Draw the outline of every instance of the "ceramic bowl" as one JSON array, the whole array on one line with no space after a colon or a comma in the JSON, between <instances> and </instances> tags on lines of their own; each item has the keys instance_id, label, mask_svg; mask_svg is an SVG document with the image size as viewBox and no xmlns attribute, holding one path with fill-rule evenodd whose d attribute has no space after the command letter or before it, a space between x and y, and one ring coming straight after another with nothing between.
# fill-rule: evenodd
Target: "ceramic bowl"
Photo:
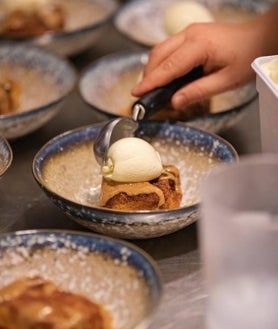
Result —
<instances>
[{"instance_id":1,"label":"ceramic bowl","mask_svg":"<svg viewBox=\"0 0 278 329\"><path fill-rule=\"evenodd\" d=\"M55 55L40 48L25 45L11 44L0 45L0 82L8 80L14 81L18 85L19 91L17 96L19 104L15 111L0 114L0 133L8 139L15 138L25 135L41 127L57 114L66 98L74 88L76 80L76 73L72 66L65 60Z\"/></svg>"},{"instance_id":2,"label":"ceramic bowl","mask_svg":"<svg viewBox=\"0 0 278 329\"><path fill-rule=\"evenodd\" d=\"M148 57L148 51L141 52L120 52L102 57L90 65L81 73L78 85L80 95L86 104L91 108L111 118L119 116L131 116L131 106L136 99L130 93L132 88L140 78L143 67ZM241 119L249 105L257 97L257 93L254 82L241 88L223 93L213 97L210 99L209 112L201 115L197 113L189 118L186 111L177 117L177 111L162 111L162 117L158 112L153 119L166 119L174 121L182 121L191 126L218 133L236 124Z\"/></svg>"},{"instance_id":3,"label":"ceramic bowl","mask_svg":"<svg viewBox=\"0 0 278 329\"><path fill-rule=\"evenodd\" d=\"M32 37L10 38L0 35L0 41L13 41L29 45L39 45L64 56L75 55L85 50L93 45L103 34L107 26L118 8L118 4L116 0L57 0L55 2L61 5L65 12L65 26L63 32L59 32L45 33L40 36ZM3 20L4 10L1 10L1 3L0 5L0 20L2 15Z\"/></svg>"},{"instance_id":4,"label":"ceramic bowl","mask_svg":"<svg viewBox=\"0 0 278 329\"><path fill-rule=\"evenodd\" d=\"M166 31L164 26L165 14L167 7L174 0L131 0L124 5L118 12L114 19L114 23L117 29L124 35L131 40L146 46L153 46L165 40L169 36ZM216 21L221 22L238 22L243 21L252 17L258 13L266 11L273 1L267 1L233 0L217 0L211 1L199 0L198 2L202 3L207 6L214 16Z\"/></svg>"},{"instance_id":5,"label":"ceramic bowl","mask_svg":"<svg viewBox=\"0 0 278 329\"><path fill-rule=\"evenodd\" d=\"M136 135L147 140L156 148L160 155L164 164L175 164L180 172L183 196L180 208L172 210L148 211L116 211L99 206L99 199L101 183L100 167L97 163L93 154L93 144L102 124L79 128L65 133L56 137L43 146L36 155L33 162L33 174L39 185L51 200L66 214L72 219L91 230L111 236L129 239L142 239L162 236L179 230L194 222L198 216L199 188L203 180L215 166L224 162L228 163L237 160L237 153L230 144L219 137L207 132L177 124L163 123L149 121L141 124Z\"/></svg>"},{"instance_id":6,"label":"ceramic bowl","mask_svg":"<svg viewBox=\"0 0 278 329\"><path fill-rule=\"evenodd\" d=\"M6 139L0 136L0 177L5 173L10 166L12 162L13 158L13 153L11 148L10 145Z\"/></svg>"},{"instance_id":7,"label":"ceramic bowl","mask_svg":"<svg viewBox=\"0 0 278 329\"><path fill-rule=\"evenodd\" d=\"M143 329L147 327L151 320L152 315L159 305L162 291L160 275L154 261L140 249L128 243L110 238L89 234L70 231L43 230L24 231L0 235L0 265L1 277L0 288L15 280L22 278L38 276L51 281L63 290L83 295L95 302L103 305L112 316L114 329Z\"/></svg>"}]
</instances>

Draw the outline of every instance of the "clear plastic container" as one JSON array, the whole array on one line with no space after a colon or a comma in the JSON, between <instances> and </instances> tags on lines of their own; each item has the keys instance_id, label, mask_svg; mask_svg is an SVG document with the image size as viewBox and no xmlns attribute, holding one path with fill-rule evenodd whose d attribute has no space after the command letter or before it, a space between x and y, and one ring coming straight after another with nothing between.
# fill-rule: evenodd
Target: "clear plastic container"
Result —
<instances>
[{"instance_id":1,"label":"clear plastic container","mask_svg":"<svg viewBox=\"0 0 278 329\"><path fill-rule=\"evenodd\" d=\"M264 154L242 157L238 163L220 166L212 172L202 186L201 195L201 217L198 223L200 248L203 264L204 275L208 297L206 304L206 329L278 329L278 317L277 307L278 299L278 205L277 201L278 179L278 154Z\"/></svg>"},{"instance_id":2,"label":"clear plastic container","mask_svg":"<svg viewBox=\"0 0 278 329\"><path fill-rule=\"evenodd\" d=\"M252 68L253 68L257 75L256 83L256 87L259 94L260 122L261 134L262 152L269 153L278 153L278 84L274 82L267 72L263 67L263 64L277 60L278 60L278 54L273 56L269 56L261 57L256 58L252 64Z\"/></svg>"}]
</instances>

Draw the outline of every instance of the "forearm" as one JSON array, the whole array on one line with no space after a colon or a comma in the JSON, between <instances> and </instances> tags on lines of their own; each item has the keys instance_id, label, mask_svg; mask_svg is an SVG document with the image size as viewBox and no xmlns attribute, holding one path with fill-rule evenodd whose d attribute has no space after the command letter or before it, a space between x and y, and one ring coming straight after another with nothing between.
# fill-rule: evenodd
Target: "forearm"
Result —
<instances>
[{"instance_id":1,"label":"forearm","mask_svg":"<svg viewBox=\"0 0 278 329\"><path fill-rule=\"evenodd\" d=\"M259 16L251 23L257 31L258 38L256 40L261 46L261 51L260 56L266 56L271 55L278 54L278 4L264 14Z\"/></svg>"}]
</instances>

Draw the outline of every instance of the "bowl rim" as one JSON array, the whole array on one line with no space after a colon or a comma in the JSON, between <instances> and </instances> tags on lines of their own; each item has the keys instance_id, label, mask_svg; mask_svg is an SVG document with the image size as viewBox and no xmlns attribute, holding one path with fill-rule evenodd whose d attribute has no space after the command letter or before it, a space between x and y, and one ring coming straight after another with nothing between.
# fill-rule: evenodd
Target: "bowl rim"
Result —
<instances>
[{"instance_id":1,"label":"bowl rim","mask_svg":"<svg viewBox=\"0 0 278 329\"><path fill-rule=\"evenodd\" d=\"M121 216L127 216L133 220L128 224L131 226L148 224L151 218L153 222L172 222L174 217L176 219L186 212L187 213L196 212L201 202L197 202L189 206L183 206L176 209L157 210L149 211L127 211L115 210L103 207L84 205L64 197L51 189L45 185L42 176L44 175L36 169L39 159L42 159L41 154L51 146L70 135L79 134L86 131L101 127L107 121L85 126L72 129L55 136L43 145L34 156L32 164L32 172L35 180L41 188L46 194L64 202L74 208L72 209L81 209L86 212L90 213L92 212L99 217L99 222L108 223L107 219L105 219L105 214L115 214ZM178 126L182 129L186 130L187 129L210 136L228 147L233 157L233 161L239 161L239 156L233 145L219 135L197 128L178 123L161 122L148 120L146 124L156 123L159 125L165 124ZM109 223L115 225L121 225L125 222L121 219L117 218L116 220L109 220ZM141 216L146 215L148 218L147 222L141 220ZM159 217L159 220L154 218Z\"/></svg>"},{"instance_id":2,"label":"bowl rim","mask_svg":"<svg viewBox=\"0 0 278 329\"><path fill-rule=\"evenodd\" d=\"M4 41L27 42L35 42L39 45L44 45L46 41L50 42L61 39L92 31L99 28L99 27L103 26L111 20L115 16L119 9L119 5L117 0L104 0L108 3L109 2L111 6L114 6L109 13L106 13L105 17L95 22L79 28L72 30L68 31L54 32L46 32L41 35L37 36L32 36L14 37L6 36L0 33L0 42ZM101 1L98 2L101 3Z\"/></svg>"},{"instance_id":3,"label":"bowl rim","mask_svg":"<svg viewBox=\"0 0 278 329\"><path fill-rule=\"evenodd\" d=\"M122 35L136 44L142 46L150 48L155 46L158 43L148 42L145 40L136 37L120 24L119 21L121 21L122 16L126 16L126 13L133 12L133 7L138 7L140 1L136 0L130 0L122 5L119 9L114 17L113 22L115 27ZM252 4L252 1L248 1L250 2L246 4L239 3L239 8L251 9L251 11L260 13L269 9L269 4L263 1L258 4ZM230 1L226 4L229 6L238 7L237 3L232 3L234 2ZM219 7L219 4L211 2L212 7ZM253 9L256 6L261 8L258 10ZM159 3L160 0L155 0L152 2ZM207 5L207 1L203 1L203 5ZM151 1L146 0L142 0L142 2L149 2ZM167 0L164 2L167 3ZM140 4L142 7L142 3ZM130 8L132 9L130 12Z\"/></svg>"},{"instance_id":4,"label":"bowl rim","mask_svg":"<svg viewBox=\"0 0 278 329\"><path fill-rule=\"evenodd\" d=\"M1 245L1 241L8 238L15 239L18 237L25 236L28 238L34 236L46 236L45 240L41 243L37 241L35 247L37 248L41 246L43 248L48 248L43 244L47 241L47 236L51 237L55 236L59 238L63 238L71 240L77 237L81 237L85 239L94 241L96 240L101 241L115 249L115 246L127 248L131 252L139 257L139 261L140 267L132 263L128 264L137 272L143 271L145 283L150 292L151 306L148 310L148 312L142 320L138 323L134 329L140 329L143 322L144 323L151 320L161 304L164 291L162 276L161 271L156 260L144 250L136 245L128 241L95 233L66 229L31 229L27 230L22 230L0 233L0 252L4 250L16 247L16 245L5 247ZM89 253L94 253L95 251L89 248ZM113 259L112 253L108 253L109 257ZM49 239L51 245L54 240ZM106 251L100 251L103 255ZM64 248L69 248L65 244ZM32 244L30 248L34 248ZM96 252L98 252L97 248Z\"/></svg>"},{"instance_id":5,"label":"bowl rim","mask_svg":"<svg viewBox=\"0 0 278 329\"><path fill-rule=\"evenodd\" d=\"M125 246L139 254L143 256L142 258L149 263L154 270L154 273L158 274L159 279L161 275L161 273L156 261L144 250L140 247L136 245L131 242L117 238L99 234L92 232L83 231L70 229L56 229L49 228L45 229L33 229L19 230L7 232L0 232L0 250L4 248L1 244L2 239L10 237L14 238L18 236L48 235L50 236L54 235L67 238L71 237L72 238L76 237L81 236L87 239L100 240L106 241L118 245Z\"/></svg>"},{"instance_id":6,"label":"bowl rim","mask_svg":"<svg viewBox=\"0 0 278 329\"><path fill-rule=\"evenodd\" d=\"M0 173L0 178L1 178L11 165L13 160L13 153L12 148L10 144L6 138L4 136L0 135L0 139L7 151L9 155L8 160L4 166L3 165L3 169Z\"/></svg>"},{"instance_id":7,"label":"bowl rim","mask_svg":"<svg viewBox=\"0 0 278 329\"><path fill-rule=\"evenodd\" d=\"M36 45L17 44L16 42L4 42L6 43L1 43L0 48L10 48L22 50L26 49L27 51L31 49L31 50L35 51L38 56L46 56L50 59L53 59L59 63L63 63L67 71L72 75L72 80L69 86L59 97L44 104L38 107L34 107L21 112L17 112L8 114L0 114L0 122L10 121L10 120L23 118L46 111L49 108L54 106L58 104L62 101L69 95L73 92L76 87L78 79L77 69L75 67L67 58L56 54L53 52ZM25 66L20 64L19 64L19 66Z\"/></svg>"},{"instance_id":8,"label":"bowl rim","mask_svg":"<svg viewBox=\"0 0 278 329\"><path fill-rule=\"evenodd\" d=\"M87 65L81 70L77 80L77 91L80 97L85 104L92 110L104 115L109 118L126 117L130 117L127 115L118 115L114 113L108 111L95 105L91 102L86 99L82 90L82 84L85 78L93 73L97 69L100 64L106 63L110 64L115 63L117 59L123 60L124 58L128 58L132 56L136 56L140 59L147 55L151 51L145 50L132 50L130 51L119 51L105 55L93 61ZM189 123L193 123L198 120L217 119L224 117L231 114L240 112L254 101L258 96L258 92L254 86L254 93L252 93L251 97L242 103L225 110L217 112L206 113L202 115L194 117L184 121L180 120L175 120L186 124ZM254 85L254 82L248 83L243 86ZM137 63L140 63L139 59Z\"/></svg>"}]
</instances>

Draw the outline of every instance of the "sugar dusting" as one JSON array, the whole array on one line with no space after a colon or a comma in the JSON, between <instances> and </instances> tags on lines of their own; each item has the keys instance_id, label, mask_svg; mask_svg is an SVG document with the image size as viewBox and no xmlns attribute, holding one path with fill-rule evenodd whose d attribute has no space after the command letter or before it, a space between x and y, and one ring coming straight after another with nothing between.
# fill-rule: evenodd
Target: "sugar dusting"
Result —
<instances>
[{"instance_id":1,"label":"sugar dusting","mask_svg":"<svg viewBox=\"0 0 278 329\"><path fill-rule=\"evenodd\" d=\"M43 174L46 186L51 190L64 197L80 204L91 206L98 206L101 180L100 168L93 156L92 142L87 142L76 145L53 156L45 163ZM182 206L189 206L199 201L199 190L201 183L211 170L214 167L219 164L219 160L211 153L200 147L185 146L178 141L163 140L160 138L152 138L151 142L160 154L164 164L172 164L176 165L180 172L181 181L183 193Z\"/></svg>"},{"instance_id":2,"label":"sugar dusting","mask_svg":"<svg viewBox=\"0 0 278 329\"><path fill-rule=\"evenodd\" d=\"M214 156L212 152L208 153L205 148L199 147L194 148L191 146L187 146L181 145L180 141L176 141L170 142L166 140L158 139L153 139L152 143L159 152L163 163L168 164L174 164L179 169L183 196L181 206L189 206L198 202L199 202L199 189L202 182L209 173L213 167L219 164L219 160Z\"/></svg>"},{"instance_id":3,"label":"sugar dusting","mask_svg":"<svg viewBox=\"0 0 278 329\"><path fill-rule=\"evenodd\" d=\"M55 283L62 289L83 295L94 301L102 304L111 314L114 320L114 329L131 329L143 319L150 309L149 299L149 290L141 274L137 272L134 268L128 265L126 261L128 255L124 246L121 251L122 260L113 259L109 256L96 252L90 252L88 248L75 245L74 243L64 240L64 247L57 247L54 235L51 239L51 245L42 249L34 247L37 244L44 243L43 239L34 237L34 241L30 240L30 246L20 246L9 248L1 254L0 263L0 270L1 276L0 287L22 277L38 275Z\"/></svg>"}]
</instances>

